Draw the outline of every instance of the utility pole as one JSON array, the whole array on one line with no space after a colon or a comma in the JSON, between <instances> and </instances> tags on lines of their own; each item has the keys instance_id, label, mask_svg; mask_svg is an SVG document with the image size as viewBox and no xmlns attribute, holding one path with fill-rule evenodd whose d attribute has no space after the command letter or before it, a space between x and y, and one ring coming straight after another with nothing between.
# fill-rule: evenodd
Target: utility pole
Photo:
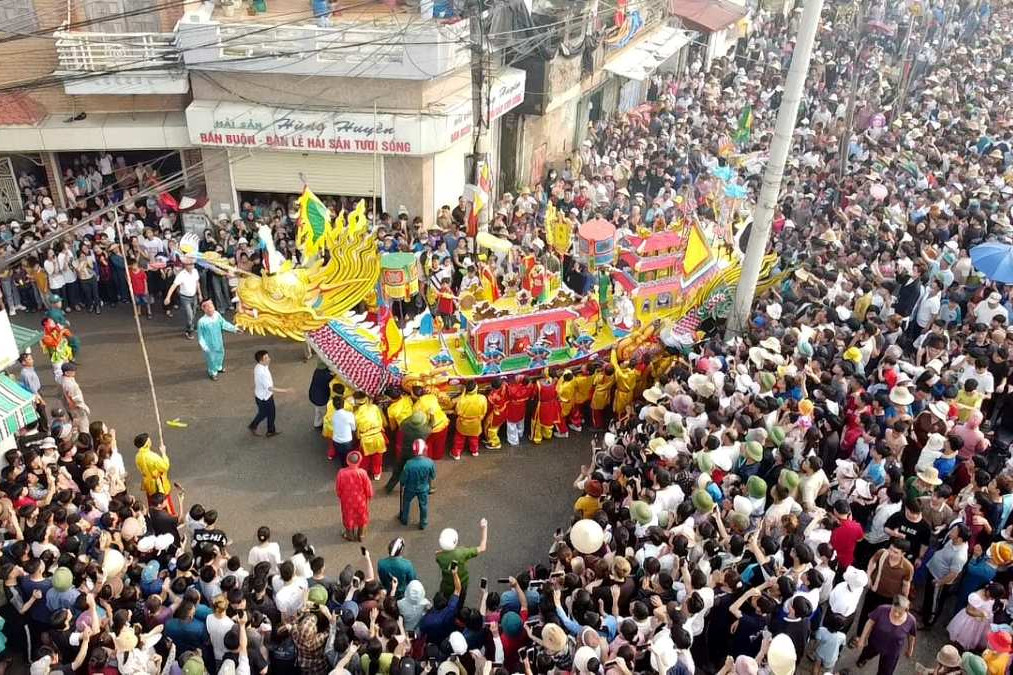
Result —
<instances>
[{"instance_id":1,"label":"utility pole","mask_svg":"<svg viewBox=\"0 0 1013 675\"><path fill-rule=\"evenodd\" d=\"M488 150L489 114L488 108L490 79L491 75L488 63L489 59L482 22L485 6L485 0L471 0L469 5L471 56L471 75L473 114L474 144L471 183L481 190L481 177L482 167L489 162ZM489 224L493 196L490 191L484 208L477 213L479 231L487 230ZM473 251L477 250L474 242L472 242Z\"/></svg>"},{"instance_id":2,"label":"utility pole","mask_svg":"<svg viewBox=\"0 0 1013 675\"><path fill-rule=\"evenodd\" d=\"M916 41L911 38L915 30L915 23L923 18L912 15L910 21L904 44L898 95L894 111L895 117L899 117L903 113L907 103L907 99L914 68L914 53L919 50L912 50L912 44Z\"/></svg>"},{"instance_id":3,"label":"utility pole","mask_svg":"<svg viewBox=\"0 0 1013 675\"><path fill-rule=\"evenodd\" d=\"M861 0L857 5L854 28L855 32L855 52L853 58L848 98L845 117L845 126L839 147L839 179L843 180L847 170L850 144L853 130L857 92L863 68L860 63L864 49L866 0Z\"/></svg>"},{"instance_id":4,"label":"utility pole","mask_svg":"<svg viewBox=\"0 0 1013 675\"><path fill-rule=\"evenodd\" d=\"M761 266L770 233L773 215L779 194L788 154L791 149L798 114L798 110L806 80L824 0L806 0L796 40L796 44L786 81L784 95L779 109L769 158L764 171L762 186L754 212L752 227L732 310L727 322L726 341L743 333L747 326Z\"/></svg>"}]
</instances>

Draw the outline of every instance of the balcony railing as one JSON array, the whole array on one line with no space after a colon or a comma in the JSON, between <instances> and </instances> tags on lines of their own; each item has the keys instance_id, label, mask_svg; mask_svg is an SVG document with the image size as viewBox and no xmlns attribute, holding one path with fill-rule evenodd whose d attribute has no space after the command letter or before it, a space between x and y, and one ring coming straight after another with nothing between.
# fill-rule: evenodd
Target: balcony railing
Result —
<instances>
[{"instance_id":1,"label":"balcony railing","mask_svg":"<svg viewBox=\"0 0 1013 675\"><path fill-rule=\"evenodd\" d=\"M413 23L408 16L401 25L388 21L341 22L331 26L258 24L249 22L181 21L178 27L179 43L187 67L204 70L255 72L261 71L294 75L313 75L421 80L432 79L469 63L467 19L446 25L431 19Z\"/></svg>"},{"instance_id":2,"label":"balcony railing","mask_svg":"<svg viewBox=\"0 0 1013 675\"><path fill-rule=\"evenodd\" d=\"M66 76L63 82L63 90L72 95L185 94L190 88L190 83L183 65L183 57L177 45L175 33L101 33L58 31L52 35L56 40L57 73Z\"/></svg>"},{"instance_id":3,"label":"balcony railing","mask_svg":"<svg viewBox=\"0 0 1013 675\"><path fill-rule=\"evenodd\" d=\"M58 31L54 34L60 71L68 72L110 72L157 68L161 64L167 69L181 66L182 57L176 45L176 33L107 33Z\"/></svg>"}]
</instances>

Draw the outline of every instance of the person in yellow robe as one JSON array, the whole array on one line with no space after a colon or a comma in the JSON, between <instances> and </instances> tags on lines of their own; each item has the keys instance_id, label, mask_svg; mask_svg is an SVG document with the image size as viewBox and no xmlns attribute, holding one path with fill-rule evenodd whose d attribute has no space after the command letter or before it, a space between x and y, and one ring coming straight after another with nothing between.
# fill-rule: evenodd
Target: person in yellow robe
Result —
<instances>
[{"instance_id":1,"label":"person in yellow robe","mask_svg":"<svg viewBox=\"0 0 1013 675\"><path fill-rule=\"evenodd\" d=\"M634 398L634 393L640 378L640 372L634 367L630 367L629 362L624 366L619 363L614 349L611 354L611 361L615 371L616 390L613 399L613 413L618 417L625 415L628 407L632 405Z\"/></svg>"},{"instance_id":2,"label":"person in yellow robe","mask_svg":"<svg viewBox=\"0 0 1013 675\"><path fill-rule=\"evenodd\" d=\"M414 401L408 393L392 387L386 394L392 401L387 408L387 414L390 430L395 439L394 446L396 460L400 463L403 450L403 435L400 426L414 413Z\"/></svg>"},{"instance_id":3,"label":"person in yellow robe","mask_svg":"<svg viewBox=\"0 0 1013 675\"><path fill-rule=\"evenodd\" d=\"M375 480L379 480L382 470L383 456L387 448L387 440L384 428L385 423L383 414L380 408L367 397L364 392L356 392L354 399L357 406L354 411L356 428L359 441L359 448L363 455L363 467Z\"/></svg>"},{"instance_id":4,"label":"person in yellow robe","mask_svg":"<svg viewBox=\"0 0 1013 675\"><path fill-rule=\"evenodd\" d=\"M586 407L591 399L593 388L593 377L587 364L583 364L580 370L574 377L573 407L568 424L570 428L576 431L581 431L583 426Z\"/></svg>"},{"instance_id":5,"label":"person in yellow robe","mask_svg":"<svg viewBox=\"0 0 1013 675\"><path fill-rule=\"evenodd\" d=\"M420 385L413 388L413 395L415 399L414 411L424 413L428 418L431 429L427 442L427 451L431 459L436 460L442 459L445 453L446 445L446 439L449 429L449 419L442 407L436 394L432 392L427 392Z\"/></svg>"},{"instance_id":6,"label":"person in yellow robe","mask_svg":"<svg viewBox=\"0 0 1013 675\"><path fill-rule=\"evenodd\" d=\"M329 399L326 405L321 433L323 437L330 441L333 436L333 413L335 412L334 401L336 396L345 399L345 408L352 411L351 397L345 397L345 389L343 384L337 377L333 377L330 383L330 394Z\"/></svg>"},{"instance_id":7,"label":"person in yellow robe","mask_svg":"<svg viewBox=\"0 0 1013 675\"><path fill-rule=\"evenodd\" d=\"M560 403L560 416L562 428L569 430L567 422L572 414L575 407L575 379L571 370L567 369L563 372L557 383L557 391Z\"/></svg>"},{"instance_id":8,"label":"person in yellow robe","mask_svg":"<svg viewBox=\"0 0 1013 675\"><path fill-rule=\"evenodd\" d=\"M610 405L615 384L615 370L611 364L606 364L603 369L595 373L592 379L592 394L590 403L591 409L592 425L597 429L605 429L605 412Z\"/></svg>"},{"instance_id":9,"label":"person in yellow robe","mask_svg":"<svg viewBox=\"0 0 1013 675\"><path fill-rule=\"evenodd\" d=\"M153 451L150 437L146 432L135 436L134 443L137 453L135 460L136 466L142 478L142 488L147 496L149 507L153 507L153 499L158 495L163 495L165 499L166 509L172 515L177 515L177 511L171 496L172 485L168 474L171 464L164 444L160 444L158 451Z\"/></svg>"},{"instance_id":10,"label":"person in yellow robe","mask_svg":"<svg viewBox=\"0 0 1013 675\"><path fill-rule=\"evenodd\" d=\"M479 439L482 433L482 425L488 410L488 403L486 397L477 391L477 384L473 381L468 381L465 387L465 393L458 398L455 407L455 411L457 416L455 428L456 432L452 449L452 456L454 460L459 460L466 441L472 456L479 456Z\"/></svg>"}]
</instances>

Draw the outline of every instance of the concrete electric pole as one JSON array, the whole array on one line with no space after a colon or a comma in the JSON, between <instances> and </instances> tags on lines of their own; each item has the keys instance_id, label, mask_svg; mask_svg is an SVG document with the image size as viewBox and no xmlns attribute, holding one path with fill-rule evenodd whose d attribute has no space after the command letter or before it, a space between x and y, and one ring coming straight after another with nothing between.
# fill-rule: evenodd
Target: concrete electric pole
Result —
<instances>
[{"instance_id":1,"label":"concrete electric pole","mask_svg":"<svg viewBox=\"0 0 1013 675\"><path fill-rule=\"evenodd\" d=\"M751 233L742 266L742 273L736 292L733 308L727 322L726 341L738 336L747 328L760 270L770 233L773 216L779 194L788 153L791 149L798 111L809 68L813 48L823 6L823 0L806 0L785 87L784 96L779 109L769 158L764 171L761 190L754 212Z\"/></svg>"}]
</instances>

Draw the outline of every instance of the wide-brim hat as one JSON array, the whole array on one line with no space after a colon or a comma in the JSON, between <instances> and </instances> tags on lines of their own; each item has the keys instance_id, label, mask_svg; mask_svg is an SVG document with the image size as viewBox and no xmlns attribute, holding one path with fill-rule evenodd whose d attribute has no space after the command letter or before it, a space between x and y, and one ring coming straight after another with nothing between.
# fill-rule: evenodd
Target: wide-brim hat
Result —
<instances>
[{"instance_id":1,"label":"wide-brim hat","mask_svg":"<svg viewBox=\"0 0 1013 675\"><path fill-rule=\"evenodd\" d=\"M759 343L759 346L773 353L780 354L781 344L779 340L775 337L767 337Z\"/></svg>"},{"instance_id":2,"label":"wide-brim hat","mask_svg":"<svg viewBox=\"0 0 1013 675\"><path fill-rule=\"evenodd\" d=\"M660 437L653 437L648 443L647 450L652 453L657 453L661 448L667 444L667 442L664 438Z\"/></svg>"},{"instance_id":3,"label":"wide-brim hat","mask_svg":"<svg viewBox=\"0 0 1013 675\"><path fill-rule=\"evenodd\" d=\"M656 404L663 398L669 397L657 383L643 392L643 398L652 404Z\"/></svg>"},{"instance_id":4,"label":"wide-brim hat","mask_svg":"<svg viewBox=\"0 0 1013 675\"><path fill-rule=\"evenodd\" d=\"M708 398L714 395L716 388L713 382L708 376L701 373L695 373L689 376L687 383L688 388L699 396L704 398Z\"/></svg>"},{"instance_id":5,"label":"wide-brim hat","mask_svg":"<svg viewBox=\"0 0 1013 675\"><path fill-rule=\"evenodd\" d=\"M944 448L946 440L946 437L938 433L931 433L927 439L924 450L932 452L942 452Z\"/></svg>"},{"instance_id":6,"label":"wide-brim hat","mask_svg":"<svg viewBox=\"0 0 1013 675\"><path fill-rule=\"evenodd\" d=\"M914 396L905 386L895 386L890 392L889 397L890 401L896 405L901 406L907 406L914 402Z\"/></svg>"},{"instance_id":7,"label":"wide-brim hat","mask_svg":"<svg viewBox=\"0 0 1013 675\"><path fill-rule=\"evenodd\" d=\"M755 462L761 461L763 457L763 449L761 444L755 441L747 441L744 446L744 453L747 458Z\"/></svg>"},{"instance_id":8,"label":"wide-brim hat","mask_svg":"<svg viewBox=\"0 0 1013 675\"><path fill-rule=\"evenodd\" d=\"M567 638L565 633L561 627L556 624L547 624L542 628L541 640L547 652L551 654L557 654L564 651L567 647Z\"/></svg>"},{"instance_id":9,"label":"wide-brim hat","mask_svg":"<svg viewBox=\"0 0 1013 675\"><path fill-rule=\"evenodd\" d=\"M932 414L943 421L947 420L949 412L949 405L942 401L937 401L929 404L929 409Z\"/></svg>"},{"instance_id":10,"label":"wide-brim hat","mask_svg":"<svg viewBox=\"0 0 1013 675\"><path fill-rule=\"evenodd\" d=\"M664 422L664 418L666 410L661 406L650 406L646 411L645 416L647 420L660 424Z\"/></svg>"},{"instance_id":11,"label":"wide-brim hat","mask_svg":"<svg viewBox=\"0 0 1013 675\"><path fill-rule=\"evenodd\" d=\"M940 485L942 482L939 477L938 469L934 467L925 467L918 471L917 472L917 476L919 480L931 486Z\"/></svg>"},{"instance_id":12,"label":"wide-brim hat","mask_svg":"<svg viewBox=\"0 0 1013 675\"><path fill-rule=\"evenodd\" d=\"M960 668L960 654L956 647L952 645L945 645L938 651L936 659L938 664L948 668Z\"/></svg>"}]
</instances>

